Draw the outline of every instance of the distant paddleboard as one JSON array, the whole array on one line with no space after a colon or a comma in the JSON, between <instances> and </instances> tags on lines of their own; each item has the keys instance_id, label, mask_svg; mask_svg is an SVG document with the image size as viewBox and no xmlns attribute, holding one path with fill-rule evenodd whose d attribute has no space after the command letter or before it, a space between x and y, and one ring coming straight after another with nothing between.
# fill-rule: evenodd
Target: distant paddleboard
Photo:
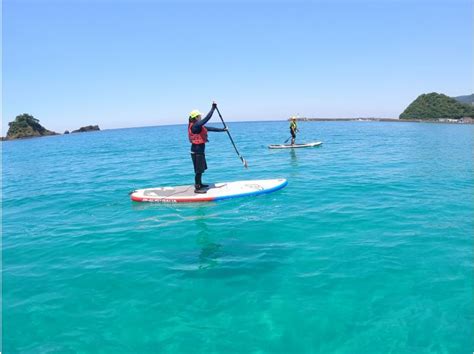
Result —
<instances>
[{"instance_id":1,"label":"distant paddleboard","mask_svg":"<svg viewBox=\"0 0 474 354\"><path fill-rule=\"evenodd\" d=\"M207 202L247 196L254 196L273 192L283 188L287 185L287 179L270 179L266 180L255 180L218 183L210 185L207 189L207 193L203 194L194 193L194 185L171 187L162 187L136 190L131 193L131 200L138 202L178 203L181 202Z\"/></svg>"},{"instance_id":2,"label":"distant paddleboard","mask_svg":"<svg viewBox=\"0 0 474 354\"><path fill-rule=\"evenodd\" d=\"M301 148L314 147L322 145L322 142L311 142L313 143L299 144L292 144L294 145L289 144L269 145L268 147L271 149L284 149Z\"/></svg>"}]
</instances>

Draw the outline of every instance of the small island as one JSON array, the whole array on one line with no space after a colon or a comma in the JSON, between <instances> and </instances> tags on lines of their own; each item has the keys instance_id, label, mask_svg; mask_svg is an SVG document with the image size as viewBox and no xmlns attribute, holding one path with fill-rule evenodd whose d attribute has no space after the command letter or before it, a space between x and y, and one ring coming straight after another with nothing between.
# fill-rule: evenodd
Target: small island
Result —
<instances>
[{"instance_id":1,"label":"small island","mask_svg":"<svg viewBox=\"0 0 474 354\"><path fill-rule=\"evenodd\" d=\"M2 137L2 140L12 140L28 138L37 137L56 135L60 135L57 133L49 130L44 127L40 124L38 119L35 118L31 115L25 113L16 117L14 121L9 122L9 128L6 137Z\"/></svg>"},{"instance_id":2,"label":"small island","mask_svg":"<svg viewBox=\"0 0 474 354\"><path fill-rule=\"evenodd\" d=\"M89 126L82 127L76 130L73 130L72 133L78 133L87 132L96 131L100 131L100 129L98 125L87 125Z\"/></svg>"},{"instance_id":3,"label":"small island","mask_svg":"<svg viewBox=\"0 0 474 354\"><path fill-rule=\"evenodd\" d=\"M62 135L60 134L49 130L44 127L40 124L38 119L34 118L31 114L24 113L16 117L14 121L8 123L9 127L8 131L5 137L1 137L2 142L3 141L21 139L39 137L57 135ZM99 125L89 125L80 128L71 132L67 129L64 133L65 136L71 133L78 133L96 131L100 131Z\"/></svg>"}]
</instances>

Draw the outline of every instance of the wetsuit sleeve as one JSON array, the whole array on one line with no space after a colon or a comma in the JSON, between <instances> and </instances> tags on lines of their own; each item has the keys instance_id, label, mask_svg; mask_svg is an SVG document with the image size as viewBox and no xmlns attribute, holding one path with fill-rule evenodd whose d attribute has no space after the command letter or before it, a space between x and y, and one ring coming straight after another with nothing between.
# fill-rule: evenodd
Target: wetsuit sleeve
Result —
<instances>
[{"instance_id":1,"label":"wetsuit sleeve","mask_svg":"<svg viewBox=\"0 0 474 354\"><path fill-rule=\"evenodd\" d=\"M192 133L195 134L199 134L201 131L202 126L203 126L209 121L212 116L214 112L215 108L213 107L206 116L206 117L195 123L192 128Z\"/></svg>"},{"instance_id":2,"label":"wetsuit sleeve","mask_svg":"<svg viewBox=\"0 0 474 354\"><path fill-rule=\"evenodd\" d=\"M206 127L208 131L217 132L224 132L225 130L226 129L214 127L208 126Z\"/></svg>"}]
</instances>

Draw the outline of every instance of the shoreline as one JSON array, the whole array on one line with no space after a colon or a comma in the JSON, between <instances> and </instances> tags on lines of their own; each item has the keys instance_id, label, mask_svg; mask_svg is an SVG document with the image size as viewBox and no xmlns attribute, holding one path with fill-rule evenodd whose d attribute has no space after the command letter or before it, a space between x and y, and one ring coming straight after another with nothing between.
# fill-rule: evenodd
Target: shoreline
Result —
<instances>
[{"instance_id":1,"label":"shoreline","mask_svg":"<svg viewBox=\"0 0 474 354\"><path fill-rule=\"evenodd\" d=\"M315 121L351 121L374 122L390 122L401 123L405 122L426 123L452 124L474 124L474 119L470 118L471 119L462 118L458 119L444 118L422 119L409 119L387 118L296 118L296 121L310 121L308 122Z\"/></svg>"},{"instance_id":2,"label":"shoreline","mask_svg":"<svg viewBox=\"0 0 474 354\"><path fill-rule=\"evenodd\" d=\"M349 121L360 122L371 122L410 123L421 123L442 124L465 125L474 125L474 119L466 120L461 119L457 120L444 118L445 119L409 119L387 118L296 118L296 121L303 122L345 122ZM0 138L1 142L23 140L53 136L57 136L70 135L58 133L54 134L41 136L31 136L13 139L5 139L5 137ZM184 124L166 124L164 125L158 125L134 127L127 127L107 129L103 129L99 131L127 129L134 129L156 127L171 126L182 125ZM242 121L229 121L229 123L245 123L268 122L285 122L291 119L287 119L285 120ZM90 131L91 133L96 131Z\"/></svg>"}]
</instances>

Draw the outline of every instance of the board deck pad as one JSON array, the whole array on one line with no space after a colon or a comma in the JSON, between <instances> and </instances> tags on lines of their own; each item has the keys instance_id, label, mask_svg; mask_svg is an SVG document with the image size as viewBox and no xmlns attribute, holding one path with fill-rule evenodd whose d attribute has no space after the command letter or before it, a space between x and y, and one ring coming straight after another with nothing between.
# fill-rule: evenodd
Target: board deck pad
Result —
<instances>
[{"instance_id":1,"label":"board deck pad","mask_svg":"<svg viewBox=\"0 0 474 354\"><path fill-rule=\"evenodd\" d=\"M248 196L252 196L269 193L281 189L287 185L286 179L269 179L267 180L255 180L231 182L210 184L205 194L195 193L194 185L170 187L160 187L136 190L131 193L131 200L139 202L152 202L167 203L190 202L206 202Z\"/></svg>"},{"instance_id":2,"label":"board deck pad","mask_svg":"<svg viewBox=\"0 0 474 354\"><path fill-rule=\"evenodd\" d=\"M288 144L281 144L269 145L268 147L271 149L276 149L301 148L314 147L322 145L322 142L318 141L320 142L314 142L302 144L292 144L294 145Z\"/></svg>"}]
</instances>

